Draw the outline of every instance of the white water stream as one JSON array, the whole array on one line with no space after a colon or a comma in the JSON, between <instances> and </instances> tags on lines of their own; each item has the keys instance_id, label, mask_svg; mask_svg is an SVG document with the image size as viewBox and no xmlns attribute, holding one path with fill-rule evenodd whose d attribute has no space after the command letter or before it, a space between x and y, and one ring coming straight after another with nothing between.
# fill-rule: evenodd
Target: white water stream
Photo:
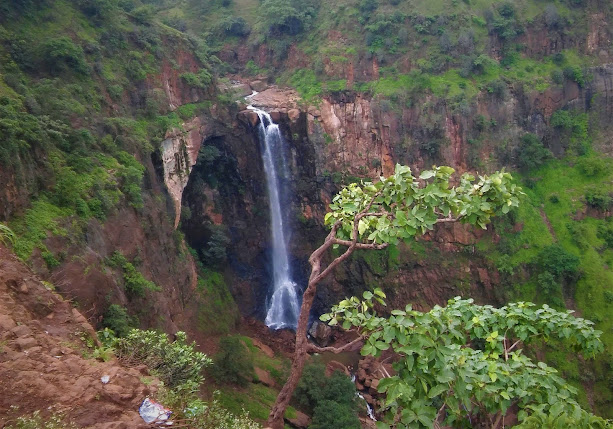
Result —
<instances>
[{"instance_id":1,"label":"white water stream","mask_svg":"<svg viewBox=\"0 0 613 429\"><path fill-rule=\"evenodd\" d=\"M295 328L300 310L300 297L298 296L297 285L292 279L291 269L287 252L289 238L288 223L285 215L282 210L282 205L287 207L288 202L282 184L284 180L288 178L288 171L285 156L285 142L277 124L274 123L268 113L249 105L248 109L253 110L259 116L259 137L263 147L262 155L269 197L272 237L272 265L273 277L272 294L267 304L267 314L265 320L266 325L272 329Z\"/></svg>"}]
</instances>

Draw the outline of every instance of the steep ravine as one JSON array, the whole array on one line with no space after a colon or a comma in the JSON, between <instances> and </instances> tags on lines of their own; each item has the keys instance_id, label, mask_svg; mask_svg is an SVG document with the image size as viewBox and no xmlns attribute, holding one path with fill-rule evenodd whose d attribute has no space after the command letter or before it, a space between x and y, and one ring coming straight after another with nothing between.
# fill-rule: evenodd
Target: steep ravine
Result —
<instances>
[{"instance_id":1,"label":"steep ravine","mask_svg":"<svg viewBox=\"0 0 613 429\"><path fill-rule=\"evenodd\" d=\"M323 237L322 220L331 197L341 184L358 177L369 178L391 173L396 162L408 164L417 171L434 163L451 165L460 171L473 170L468 154L483 160L480 170L493 170L513 161L514 145L525 132L531 132L542 138L546 146L559 155L565 152L558 131L549 125L552 113L560 108L588 113L606 131L608 114L613 108L613 64L590 69L593 79L583 88L572 82L540 93L511 85L504 103L486 94L480 97L470 114L456 114L443 103L433 102L431 110L410 109L382 111L379 100L349 90L326 97L317 105L305 107L296 102L296 93L271 87L254 97L253 103L265 109L279 122L292 150L291 170L296 194L291 207L294 232L291 252L298 272L307 273L306 259ZM170 149L165 156L166 183L178 207L176 177L187 183L182 204L190 208L191 218L183 221L182 227L192 247L205 247L211 233L210 225L223 225L230 238L228 272L233 293L244 314L262 315L261 308L268 281L267 262L268 223L262 167L255 131L258 116L249 111L240 111L234 119L214 129L198 118L199 129L165 141L163 147L176 148L184 142L185 150ZM410 301L428 306L469 290L472 295L485 302L495 301L498 272L485 260L474 256L475 232L458 225L429 234L425 239L430 249L426 255L419 256L409 251L391 266L379 257L356 258L336 273L336 280L320 289L320 309L375 282L387 283L393 290L394 304L403 305ZM439 121L434 128L444 142L437 154L423 152L422 143L431 137L433 127L424 125L424 115L430 112ZM471 143L478 114L498 125L480 136L483 143L475 154ZM222 156L216 165L203 158L194 164L196 153L212 145ZM598 150L609 154L613 147L611 136L603 132L594 142ZM442 260L449 264L449 268L436 264ZM189 179L185 172L195 164ZM402 284L412 284L411 289L403 288ZM509 142L504 148L499 147L502 141ZM501 160L501 151L508 157Z\"/></svg>"}]
</instances>

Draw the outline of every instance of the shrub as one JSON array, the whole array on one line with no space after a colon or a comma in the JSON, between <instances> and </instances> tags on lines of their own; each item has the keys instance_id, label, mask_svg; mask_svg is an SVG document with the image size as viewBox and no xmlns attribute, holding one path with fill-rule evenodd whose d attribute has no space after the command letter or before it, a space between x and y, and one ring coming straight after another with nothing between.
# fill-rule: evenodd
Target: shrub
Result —
<instances>
[{"instance_id":1,"label":"shrub","mask_svg":"<svg viewBox=\"0 0 613 429\"><path fill-rule=\"evenodd\" d=\"M42 54L47 65L53 72L58 73L73 70L82 74L89 74L90 70L84 56L83 49L79 46L74 44L70 38L65 36L58 38L50 39L42 45Z\"/></svg>"},{"instance_id":2,"label":"shrub","mask_svg":"<svg viewBox=\"0 0 613 429\"><path fill-rule=\"evenodd\" d=\"M562 71L558 69L556 69L551 72L551 78L554 83L560 85L564 83L564 75Z\"/></svg>"},{"instance_id":3,"label":"shrub","mask_svg":"<svg viewBox=\"0 0 613 429\"><path fill-rule=\"evenodd\" d=\"M611 193L608 187L598 186L592 186L587 188L585 194L585 198L588 205L592 207L600 210L604 210L608 209L611 204L612 200Z\"/></svg>"},{"instance_id":4,"label":"shrub","mask_svg":"<svg viewBox=\"0 0 613 429\"><path fill-rule=\"evenodd\" d=\"M314 363L305 366L301 379L293 395L299 403L308 410L314 410L323 401L335 401L355 410L355 386L347 376L339 371L335 371L330 377L325 377L325 366L320 363Z\"/></svg>"},{"instance_id":5,"label":"shrub","mask_svg":"<svg viewBox=\"0 0 613 429\"><path fill-rule=\"evenodd\" d=\"M585 77L582 69L578 66L567 66L563 71L564 76L568 79L577 83L581 87L585 86Z\"/></svg>"},{"instance_id":6,"label":"shrub","mask_svg":"<svg viewBox=\"0 0 613 429\"><path fill-rule=\"evenodd\" d=\"M562 26L562 19L555 5L550 3L546 6L544 14L545 22L547 27L551 29L556 29Z\"/></svg>"},{"instance_id":7,"label":"shrub","mask_svg":"<svg viewBox=\"0 0 613 429\"><path fill-rule=\"evenodd\" d=\"M313 419L309 429L327 429L332 428L355 429L360 429L362 426L354 410L344 405L332 400L322 400L315 408L313 412Z\"/></svg>"},{"instance_id":8,"label":"shrub","mask_svg":"<svg viewBox=\"0 0 613 429\"><path fill-rule=\"evenodd\" d=\"M553 244L543 249L538 257L538 263L543 270L548 272L558 281L562 279L573 280L578 275L579 263L579 258L568 252L558 244Z\"/></svg>"},{"instance_id":9,"label":"shrub","mask_svg":"<svg viewBox=\"0 0 613 429\"><path fill-rule=\"evenodd\" d=\"M112 256L108 259L107 263L111 266L120 268L123 272L123 277L125 289L129 296L134 297L144 297L147 290L154 291L161 291L160 287L153 282L148 280L136 269L132 263L128 262L124 255L122 255L119 251L115 251Z\"/></svg>"},{"instance_id":10,"label":"shrub","mask_svg":"<svg viewBox=\"0 0 613 429\"><path fill-rule=\"evenodd\" d=\"M180 331L175 334L175 341L170 342L166 334L153 331L145 331L134 329L124 338L116 339L113 344L115 353L119 360L128 365L146 364L151 372L160 378L165 385L173 389L192 389L204 381L201 371L213 362L206 355L195 350L195 343L188 344L186 334Z\"/></svg>"},{"instance_id":11,"label":"shrub","mask_svg":"<svg viewBox=\"0 0 613 429\"><path fill-rule=\"evenodd\" d=\"M259 9L262 14L262 20L270 35L297 35L309 27L315 10L308 2L301 2L289 0L265 0Z\"/></svg>"},{"instance_id":12,"label":"shrub","mask_svg":"<svg viewBox=\"0 0 613 429\"><path fill-rule=\"evenodd\" d=\"M504 81L500 79L496 79L488 83L486 88L488 92L498 99L503 101L506 97L507 91L507 86Z\"/></svg>"},{"instance_id":13,"label":"shrub","mask_svg":"<svg viewBox=\"0 0 613 429\"><path fill-rule=\"evenodd\" d=\"M211 226L211 235L208 241L206 249L203 252L203 258L206 265L213 266L219 266L224 264L227 259L227 248L230 242L230 240L225 233L223 227L214 225L215 226Z\"/></svg>"},{"instance_id":14,"label":"shrub","mask_svg":"<svg viewBox=\"0 0 613 429\"><path fill-rule=\"evenodd\" d=\"M600 224L598 227L597 233L597 237L603 240L604 240L606 248L607 247L613 249L613 226L611 225Z\"/></svg>"},{"instance_id":15,"label":"shrub","mask_svg":"<svg viewBox=\"0 0 613 429\"><path fill-rule=\"evenodd\" d=\"M235 384L241 386L246 386L252 378L254 373L253 361L248 349L237 336L228 336L221 339L219 345L219 351L213 360L214 364L211 368L210 372L218 383L231 384Z\"/></svg>"},{"instance_id":16,"label":"shrub","mask_svg":"<svg viewBox=\"0 0 613 429\"><path fill-rule=\"evenodd\" d=\"M216 397L220 392L214 392L215 398L210 402L205 402L198 398L193 397L185 403L181 398L177 399L170 397L173 395L166 395L161 402L177 412L176 418L182 419L189 422L189 426L198 429L261 429L260 425L249 418L249 414L243 411L240 415L236 415L221 406Z\"/></svg>"},{"instance_id":17,"label":"shrub","mask_svg":"<svg viewBox=\"0 0 613 429\"><path fill-rule=\"evenodd\" d=\"M250 27L245 20L241 17L229 16L223 20L221 24L221 28L226 35L230 36L234 36L243 37L248 36L251 31Z\"/></svg>"},{"instance_id":18,"label":"shrub","mask_svg":"<svg viewBox=\"0 0 613 429\"><path fill-rule=\"evenodd\" d=\"M103 316L102 327L111 329L117 337L125 337L129 334L131 330L137 326L138 322L136 318L129 315L127 309L117 304L111 304Z\"/></svg>"},{"instance_id":19,"label":"shrub","mask_svg":"<svg viewBox=\"0 0 613 429\"><path fill-rule=\"evenodd\" d=\"M206 89L210 85L212 81L212 76L206 69L202 69L196 74L190 72L181 74L180 77L185 81L187 85L197 88Z\"/></svg>"},{"instance_id":20,"label":"shrub","mask_svg":"<svg viewBox=\"0 0 613 429\"><path fill-rule=\"evenodd\" d=\"M598 157L585 157L579 159L577 163L578 168L582 174L588 177L596 177L609 172L609 163L605 159Z\"/></svg>"},{"instance_id":21,"label":"shrub","mask_svg":"<svg viewBox=\"0 0 613 429\"><path fill-rule=\"evenodd\" d=\"M528 133L522 137L518 149L517 158L518 168L525 170L531 170L539 167L552 157L552 154L550 150L544 147L541 141L536 135Z\"/></svg>"}]
</instances>

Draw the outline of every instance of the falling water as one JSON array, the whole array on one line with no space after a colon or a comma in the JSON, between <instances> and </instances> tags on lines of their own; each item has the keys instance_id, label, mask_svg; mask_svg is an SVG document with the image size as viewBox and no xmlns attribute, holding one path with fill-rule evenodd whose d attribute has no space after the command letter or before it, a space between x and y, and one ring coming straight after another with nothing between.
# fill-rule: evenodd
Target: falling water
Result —
<instances>
[{"instance_id":1,"label":"falling water","mask_svg":"<svg viewBox=\"0 0 613 429\"><path fill-rule=\"evenodd\" d=\"M273 122L269 114L259 109L249 106L249 109L255 111L259 117L259 137L263 147L262 155L267 184L271 217L272 243L272 257L273 279L272 295L268 303L267 313L265 321L266 325L272 329L295 328L297 323L300 307L297 285L292 279L287 249L288 245L288 237L287 222L282 213L281 204L285 204L284 193L279 180L287 178L288 174L284 151L284 140L277 124Z\"/></svg>"}]
</instances>

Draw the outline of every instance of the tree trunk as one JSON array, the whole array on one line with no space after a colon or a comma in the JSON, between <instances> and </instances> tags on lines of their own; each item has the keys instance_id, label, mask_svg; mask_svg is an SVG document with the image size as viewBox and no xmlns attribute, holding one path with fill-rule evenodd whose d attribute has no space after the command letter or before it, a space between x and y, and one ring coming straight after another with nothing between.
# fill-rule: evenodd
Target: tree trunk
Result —
<instances>
[{"instance_id":1,"label":"tree trunk","mask_svg":"<svg viewBox=\"0 0 613 429\"><path fill-rule=\"evenodd\" d=\"M272 429L284 429L284 413L291 399L293 393L300 379L307 356L307 348L308 344L307 335L308 322L312 303L314 299L316 288L316 283L309 283L304 293L296 333L296 337L295 352L289 377L279 394L275 403L269 415L268 424Z\"/></svg>"}]
</instances>

